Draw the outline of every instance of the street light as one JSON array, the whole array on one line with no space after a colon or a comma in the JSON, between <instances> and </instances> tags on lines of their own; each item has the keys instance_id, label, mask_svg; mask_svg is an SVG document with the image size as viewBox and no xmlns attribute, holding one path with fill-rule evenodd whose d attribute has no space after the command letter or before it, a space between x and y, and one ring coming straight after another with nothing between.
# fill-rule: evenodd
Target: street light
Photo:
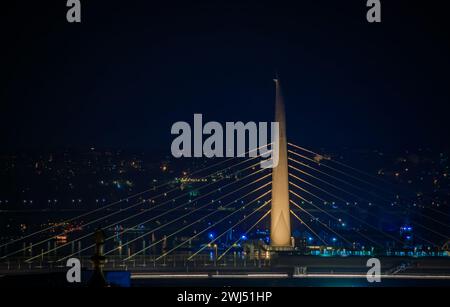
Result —
<instances>
[{"instance_id":1,"label":"street light","mask_svg":"<svg viewBox=\"0 0 450 307\"><path fill-rule=\"evenodd\" d=\"M213 245L215 251L214 264L214 266L217 266L218 248L218 245L216 244Z\"/></svg>"}]
</instances>

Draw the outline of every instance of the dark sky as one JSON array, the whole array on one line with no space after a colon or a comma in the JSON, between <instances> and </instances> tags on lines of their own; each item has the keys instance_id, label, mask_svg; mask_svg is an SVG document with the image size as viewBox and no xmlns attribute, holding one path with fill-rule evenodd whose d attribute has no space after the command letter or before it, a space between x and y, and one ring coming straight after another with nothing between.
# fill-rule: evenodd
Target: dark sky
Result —
<instances>
[{"instance_id":1,"label":"dark sky","mask_svg":"<svg viewBox=\"0 0 450 307\"><path fill-rule=\"evenodd\" d=\"M203 113L206 121L271 121L273 116L274 89L272 79L276 71L280 73L286 101L289 140L310 147L359 147L406 148L425 146L448 148L449 88L449 17L443 1L382 1L382 24L369 24L366 20L366 0L265 1L140 1L134 0L82 1L82 24L66 23L66 0L53 1L11 1L2 5L1 32L0 151L30 148L96 147L130 149L170 149L172 123L179 120L192 121L194 112Z\"/></svg>"}]
</instances>

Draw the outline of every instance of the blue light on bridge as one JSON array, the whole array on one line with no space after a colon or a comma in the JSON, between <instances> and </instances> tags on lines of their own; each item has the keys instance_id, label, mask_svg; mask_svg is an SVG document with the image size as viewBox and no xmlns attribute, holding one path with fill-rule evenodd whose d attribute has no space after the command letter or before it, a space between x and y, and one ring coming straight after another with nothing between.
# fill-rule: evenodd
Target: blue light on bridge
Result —
<instances>
[{"instance_id":1,"label":"blue light on bridge","mask_svg":"<svg viewBox=\"0 0 450 307\"><path fill-rule=\"evenodd\" d=\"M402 229L400 230L405 231L412 231L412 227L410 226L404 226L400 228Z\"/></svg>"},{"instance_id":2,"label":"blue light on bridge","mask_svg":"<svg viewBox=\"0 0 450 307\"><path fill-rule=\"evenodd\" d=\"M208 235L209 240L210 239L214 239L215 236L214 233L210 232Z\"/></svg>"}]
</instances>

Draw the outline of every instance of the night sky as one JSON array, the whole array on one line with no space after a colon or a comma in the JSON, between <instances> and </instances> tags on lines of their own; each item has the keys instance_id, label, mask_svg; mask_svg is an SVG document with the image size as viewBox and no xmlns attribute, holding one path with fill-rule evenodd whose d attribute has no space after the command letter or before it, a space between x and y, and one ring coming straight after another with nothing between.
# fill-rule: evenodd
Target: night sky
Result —
<instances>
[{"instance_id":1,"label":"night sky","mask_svg":"<svg viewBox=\"0 0 450 307\"><path fill-rule=\"evenodd\" d=\"M370 24L366 22L366 0L326 1L202 1L102 1L82 0L82 24L69 24L66 20L66 1L11 1L2 5L1 31L0 84L0 150L76 148L161 149L170 151L170 126L180 120L192 122L194 113L204 113L204 121L273 121L274 97L273 77L278 71L284 89L287 113L288 138L295 143L310 147L415 148L425 146L448 148L450 43L448 10L442 6L445 1L382 1L382 24Z\"/></svg>"}]
</instances>

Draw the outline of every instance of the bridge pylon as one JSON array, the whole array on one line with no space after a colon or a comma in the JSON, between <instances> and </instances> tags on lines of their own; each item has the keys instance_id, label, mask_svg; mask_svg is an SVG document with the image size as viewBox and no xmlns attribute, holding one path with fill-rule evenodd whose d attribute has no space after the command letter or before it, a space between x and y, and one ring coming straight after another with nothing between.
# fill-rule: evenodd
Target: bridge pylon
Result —
<instances>
[{"instance_id":1,"label":"bridge pylon","mask_svg":"<svg viewBox=\"0 0 450 307\"><path fill-rule=\"evenodd\" d=\"M274 250L286 250L292 248L291 237L291 226L290 219L289 196L288 166L287 151L286 124L284 101L281 90L279 79L274 79L276 87L275 121L279 123L278 144L278 165L272 169L272 191L271 214L270 246Z\"/></svg>"}]
</instances>

